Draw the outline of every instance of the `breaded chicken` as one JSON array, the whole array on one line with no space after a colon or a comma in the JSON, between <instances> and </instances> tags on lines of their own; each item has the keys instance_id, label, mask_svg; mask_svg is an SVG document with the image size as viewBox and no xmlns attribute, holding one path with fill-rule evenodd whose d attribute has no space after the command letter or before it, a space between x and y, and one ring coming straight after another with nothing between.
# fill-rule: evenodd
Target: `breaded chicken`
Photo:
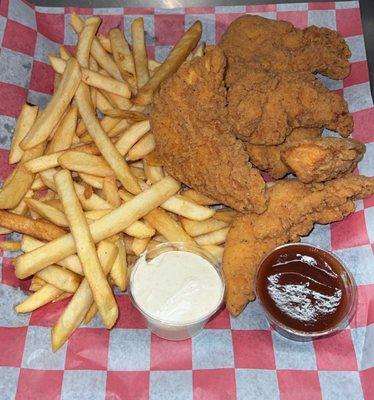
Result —
<instances>
[{"instance_id":1,"label":"breaded chicken","mask_svg":"<svg viewBox=\"0 0 374 400\"><path fill-rule=\"evenodd\" d=\"M288 147L298 143L303 140L310 140L319 138L321 136L322 130L313 128L295 128L282 144L270 146L264 145L255 145L248 143L244 143L245 148L249 156L250 162L256 167L263 171L267 172L273 179L280 179L292 171L289 166L284 163L281 157L282 154Z\"/></svg>"},{"instance_id":2,"label":"breaded chicken","mask_svg":"<svg viewBox=\"0 0 374 400\"><path fill-rule=\"evenodd\" d=\"M208 50L206 55L183 64L177 72L163 84L154 101L154 107L151 114L151 125L156 141L156 149L168 171L172 176L196 190L219 201L239 211L262 213L266 209L265 184L257 169L252 168L242 144L232 133L227 119L226 92L223 79L226 63L222 50L217 47Z\"/></svg>"},{"instance_id":3,"label":"breaded chicken","mask_svg":"<svg viewBox=\"0 0 374 400\"><path fill-rule=\"evenodd\" d=\"M229 87L228 98L229 121L234 128L238 137L252 144L275 145L283 143L292 130L299 127L310 128L327 128L340 133L342 137L347 137L353 129L353 117L349 114L347 104L343 98L337 94L329 91L314 75L306 72L292 72L280 73L268 72L262 69L246 67L240 77Z\"/></svg>"},{"instance_id":4,"label":"breaded chicken","mask_svg":"<svg viewBox=\"0 0 374 400\"><path fill-rule=\"evenodd\" d=\"M305 140L290 146L282 153L281 157L285 164L288 165L302 183L322 182L342 176L353 171L365 153L365 145L358 141L353 139L345 139L330 137L310 140Z\"/></svg>"},{"instance_id":5,"label":"breaded chicken","mask_svg":"<svg viewBox=\"0 0 374 400\"><path fill-rule=\"evenodd\" d=\"M261 259L274 248L285 243L299 241L300 237L308 234L316 223L325 224L341 220L355 210L354 200L368 197L374 193L374 178L349 174L343 177L324 183L312 184L304 184L296 179L280 181L276 183L268 189L269 202L267 211L260 215L251 213L240 216L234 221L227 237L223 259L223 263L227 289L226 306L232 315L240 314L248 302L255 299L254 282L256 270Z\"/></svg>"},{"instance_id":6,"label":"breaded chicken","mask_svg":"<svg viewBox=\"0 0 374 400\"><path fill-rule=\"evenodd\" d=\"M321 182L333 179L353 171L365 153L365 145L356 140L352 139L330 138L332 137L320 138L320 130L314 129L299 128L294 130L281 145L273 146L247 144L246 149L250 159L251 163L261 170L266 172L275 179L279 179L290 173L294 173L302 183Z\"/></svg>"},{"instance_id":7,"label":"breaded chicken","mask_svg":"<svg viewBox=\"0 0 374 400\"><path fill-rule=\"evenodd\" d=\"M318 72L333 79L342 79L348 76L350 69L348 60L351 53L343 38L335 31L329 29L312 26L302 30L295 28L290 22L273 20L253 15L245 15L233 21L219 43L228 59L229 66L227 78L229 84L240 77L241 70L237 68L240 62L245 62L248 68L252 68L251 63L255 64L265 70L277 72L305 72L314 73Z\"/></svg>"}]
</instances>

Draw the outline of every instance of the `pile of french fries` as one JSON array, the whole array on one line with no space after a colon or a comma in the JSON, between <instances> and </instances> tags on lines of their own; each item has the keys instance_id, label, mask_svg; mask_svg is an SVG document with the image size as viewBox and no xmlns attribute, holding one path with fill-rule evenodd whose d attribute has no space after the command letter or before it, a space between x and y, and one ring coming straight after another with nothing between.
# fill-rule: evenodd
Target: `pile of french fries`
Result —
<instances>
[{"instance_id":1,"label":"pile of french fries","mask_svg":"<svg viewBox=\"0 0 374 400\"><path fill-rule=\"evenodd\" d=\"M201 36L201 24L198 20L183 36L162 64L147 58L145 49L143 19L139 18L132 23L132 48L119 28L111 29L108 36L96 35L101 19L95 16L83 21L78 15L72 14L71 25L78 35L78 44L74 55L61 45L59 57L50 55L50 61L55 71L54 94L44 110L32 105L24 104L16 125L9 157L9 164L17 164L13 172L6 180L0 193L0 233L20 232L24 234L21 242L1 241L0 248L7 250L23 250L23 254L16 258L14 263L16 276L21 279L32 277L30 289L33 293L15 308L18 313L30 312L50 302L71 298L52 330L52 350L57 351L80 324L89 322L98 312L105 327L111 329L118 318L118 308L113 291L113 285L125 292L128 282L128 269L142 252L166 241L198 243L220 261L229 225L235 215L234 210L211 208L218 202L183 186L167 174L154 152L155 144L148 117L153 97L162 82L175 72L186 59L201 56L204 52L204 45L196 46Z\"/></svg>"}]
</instances>

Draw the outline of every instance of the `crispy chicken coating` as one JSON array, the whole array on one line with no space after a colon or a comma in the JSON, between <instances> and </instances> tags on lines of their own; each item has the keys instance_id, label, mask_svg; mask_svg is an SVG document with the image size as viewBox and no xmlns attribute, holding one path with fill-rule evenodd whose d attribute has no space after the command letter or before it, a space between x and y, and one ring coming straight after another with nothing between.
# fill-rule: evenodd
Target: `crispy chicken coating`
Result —
<instances>
[{"instance_id":1,"label":"crispy chicken coating","mask_svg":"<svg viewBox=\"0 0 374 400\"><path fill-rule=\"evenodd\" d=\"M348 76L350 69L348 60L351 53L343 38L335 31L329 29L312 26L302 30L296 28L288 21L277 21L253 15L245 15L233 21L219 43L228 58L229 67L228 76L228 82L235 81L240 77L241 70L237 68L240 62L245 62L250 69L252 62L267 71L282 72L287 72L291 71L298 72L320 73L334 79L342 79Z\"/></svg>"},{"instance_id":2,"label":"crispy chicken coating","mask_svg":"<svg viewBox=\"0 0 374 400\"><path fill-rule=\"evenodd\" d=\"M303 140L311 140L319 138L323 130L314 128L295 128L286 139L283 144L270 146L264 145L254 145L246 142L244 145L252 164L261 170L267 172L273 179L280 179L292 172L289 166L283 162L281 156L284 151L288 149L288 147L298 143Z\"/></svg>"},{"instance_id":3,"label":"crispy chicken coating","mask_svg":"<svg viewBox=\"0 0 374 400\"><path fill-rule=\"evenodd\" d=\"M250 159L251 163L261 170L266 172L275 179L279 179L290 173L294 173L302 183L321 182L333 179L353 171L365 152L365 145L358 141L353 139L345 139L328 137L320 138L320 130L314 129L298 128L293 131L281 145L273 146L247 144L246 149Z\"/></svg>"},{"instance_id":4,"label":"crispy chicken coating","mask_svg":"<svg viewBox=\"0 0 374 400\"><path fill-rule=\"evenodd\" d=\"M278 246L286 243L299 241L300 237L308 234L316 223L325 224L341 220L355 210L354 200L368 197L374 193L374 178L349 174L345 176L325 183L305 184L296 179L280 181L276 183L268 189L269 202L267 211L260 215L251 213L240 216L234 221L227 237L223 260L227 291L226 300L226 306L232 315L240 314L248 302L255 299L254 284L255 273L261 259L269 252Z\"/></svg>"},{"instance_id":5,"label":"crispy chicken coating","mask_svg":"<svg viewBox=\"0 0 374 400\"><path fill-rule=\"evenodd\" d=\"M314 128L327 128L340 133L343 137L347 137L353 129L353 117L349 114L347 104L344 99L337 94L329 91L314 75L306 72L292 72L280 73L268 72L262 69L246 67L240 78L229 87L228 98L229 121L235 129L239 138L252 144L275 145L283 143L292 130L299 127Z\"/></svg>"},{"instance_id":6,"label":"crispy chicken coating","mask_svg":"<svg viewBox=\"0 0 374 400\"><path fill-rule=\"evenodd\" d=\"M151 114L151 125L156 141L156 148L170 174L194 189L240 211L262 212L266 209L265 184L257 169L252 168L242 144L232 133L227 118L226 93L223 78L226 62L222 50L216 47L209 50L206 55L185 63L178 71L162 85L159 93L155 98L153 110Z\"/></svg>"},{"instance_id":7,"label":"crispy chicken coating","mask_svg":"<svg viewBox=\"0 0 374 400\"><path fill-rule=\"evenodd\" d=\"M322 182L342 176L347 173L352 172L362 158L365 152L365 145L358 141L353 139L345 139L330 137L301 141L300 143L289 146L282 154L281 158L290 168L302 183Z\"/></svg>"}]
</instances>

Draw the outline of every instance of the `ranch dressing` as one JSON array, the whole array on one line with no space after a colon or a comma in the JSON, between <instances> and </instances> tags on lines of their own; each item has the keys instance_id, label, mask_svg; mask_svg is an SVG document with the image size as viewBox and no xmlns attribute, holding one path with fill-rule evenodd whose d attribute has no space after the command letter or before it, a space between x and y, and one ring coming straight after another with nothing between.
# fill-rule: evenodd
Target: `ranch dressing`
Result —
<instances>
[{"instance_id":1,"label":"ranch dressing","mask_svg":"<svg viewBox=\"0 0 374 400\"><path fill-rule=\"evenodd\" d=\"M144 255L137 261L132 279L132 295L139 308L153 318L162 321L179 324L196 321L207 316L215 311L222 300L224 288L220 277L211 263L199 255L186 251L169 251L161 254L147 262Z\"/></svg>"}]
</instances>

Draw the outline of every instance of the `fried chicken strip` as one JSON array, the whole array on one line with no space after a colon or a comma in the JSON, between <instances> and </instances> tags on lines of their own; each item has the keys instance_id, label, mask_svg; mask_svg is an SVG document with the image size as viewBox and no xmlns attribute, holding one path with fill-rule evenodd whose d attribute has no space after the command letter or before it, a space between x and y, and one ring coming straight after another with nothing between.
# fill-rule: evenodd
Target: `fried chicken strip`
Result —
<instances>
[{"instance_id":1,"label":"fried chicken strip","mask_svg":"<svg viewBox=\"0 0 374 400\"><path fill-rule=\"evenodd\" d=\"M374 194L374 178L350 174L322 184L304 184L296 179L277 182L268 189L269 201L267 210L262 215L256 215L252 213L240 216L234 221L227 237L223 260L227 288L226 305L232 315L240 314L248 302L255 299L254 286L254 279L256 270L261 259L274 248L285 243L299 241L300 237L308 234L316 223L325 224L340 220L354 212L355 208L354 200L364 198Z\"/></svg>"},{"instance_id":2,"label":"fried chicken strip","mask_svg":"<svg viewBox=\"0 0 374 400\"><path fill-rule=\"evenodd\" d=\"M244 143L245 148L252 164L261 170L267 172L273 179L279 179L292 172L291 168L282 161L282 153L292 146L304 140L311 140L319 138L322 132L321 129L309 128L295 128L286 139L283 144L270 146L264 145L255 145L248 143Z\"/></svg>"},{"instance_id":3,"label":"fried chicken strip","mask_svg":"<svg viewBox=\"0 0 374 400\"><path fill-rule=\"evenodd\" d=\"M336 178L353 171L365 153L365 145L354 139L345 139L329 137L325 138L320 137L320 130L314 129L299 128L294 130L281 145L273 146L247 144L246 149L250 159L251 163L263 171L265 171L275 179L279 179L290 173L294 173L302 183L322 182Z\"/></svg>"},{"instance_id":4,"label":"fried chicken strip","mask_svg":"<svg viewBox=\"0 0 374 400\"><path fill-rule=\"evenodd\" d=\"M275 145L283 143L292 130L299 127L312 128L326 128L339 132L341 136L347 137L353 129L353 119L348 110L347 104L343 98L337 94L329 91L315 76L307 72L292 72L280 73L268 72L262 69L245 66L240 78L229 87L228 98L229 121L234 128L239 138L252 144Z\"/></svg>"},{"instance_id":5,"label":"fried chicken strip","mask_svg":"<svg viewBox=\"0 0 374 400\"><path fill-rule=\"evenodd\" d=\"M178 71L162 85L159 94L155 97L154 108L151 114L151 125L156 141L156 149L169 173L176 178L199 192L240 211L262 212L266 209L265 184L259 172L248 163L248 157L241 142L235 138L227 121L226 90L223 81L223 76L226 64L225 58L221 49L216 47L207 51L205 55L183 64Z\"/></svg>"},{"instance_id":6,"label":"fried chicken strip","mask_svg":"<svg viewBox=\"0 0 374 400\"><path fill-rule=\"evenodd\" d=\"M288 21L276 21L253 15L245 15L233 21L219 43L228 59L229 66L228 77L228 82L237 80L240 75L240 69L237 69L238 62L245 62L250 69L252 62L265 70L279 72L286 72L291 71L298 72L302 71L312 73L318 72L333 79L342 79L348 76L350 69L348 60L351 53L343 38L335 31L329 29L312 26L302 30L296 28Z\"/></svg>"},{"instance_id":7,"label":"fried chicken strip","mask_svg":"<svg viewBox=\"0 0 374 400\"><path fill-rule=\"evenodd\" d=\"M345 139L330 137L328 138L321 138L307 141L307 140L301 142L290 146L282 153L281 158L290 168L302 183L322 182L343 176L347 173L352 172L362 158L365 152L365 145L358 141L353 139Z\"/></svg>"}]
</instances>

